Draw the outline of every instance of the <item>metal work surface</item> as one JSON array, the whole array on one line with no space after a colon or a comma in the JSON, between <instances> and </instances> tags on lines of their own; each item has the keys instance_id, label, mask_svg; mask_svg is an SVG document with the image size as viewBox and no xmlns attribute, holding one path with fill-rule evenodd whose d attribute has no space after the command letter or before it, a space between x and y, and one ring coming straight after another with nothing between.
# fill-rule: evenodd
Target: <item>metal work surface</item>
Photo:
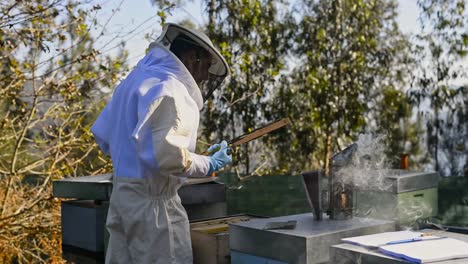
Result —
<instances>
[{"instance_id":1,"label":"metal work surface","mask_svg":"<svg viewBox=\"0 0 468 264\"><path fill-rule=\"evenodd\" d=\"M53 193L54 197L63 198L71 198L87 200L94 200L109 201L112 188L112 174L101 174L103 175L90 176L76 177L53 181Z\"/></svg>"},{"instance_id":2,"label":"metal work surface","mask_svg":"<svg viewBox=\"0 0 468 264\"><path fill-rule=\"evenodd\" d=\"M321 263L329 260L329 246L341 243L340 238L378 233L382 232L395 231L395 226L394 222L360 218L356 218L345 220L330 220L325 215L323 221L315 221L312 214L300 214L287 216L254 220L230 225L230 249L239 252L285 262L290 263ZM262 230L268 222L274 222L289 221L292 220L297 220L296 228L292 230Z\"/></svg>"},{"instance_id":3,"label":"metal work surface","mask_svg":"<svg viewBox=\"0 0 468 264\"><path fill-rule=\"evenodd\" d=\"M417 172L401 170L392 170L393 173L386 176L387 181L391 182L392 184L391 192L395 193L399 193L412 191L424 189L438 187L439 176L437 172Z\"/></svg>"},{"instance_id":4,"label":"metal work surface","mask_svg":"<svg viewBox=\"0 0 468 264\"><path fill-rule=\"evenodd\" d=\"M387 256L378 252L378 251L366 249L366 248L355 245L349 244L338 244L340 245L335 245L330 248L330 263L339 264L353 264L357 263L366 264L391 264L412 263L407 261ZM421 230L423 232L428 232L432 233L436 236L453 238L461 240L468 242L468 235L429 229ZM436 262L433 263L442 264L464 264L468 263L468 259L467 258L463 259L458 259Z\"/></svg>"},{"instance_id":5,"label":"metal work surface","mask_svg":"<svg viewBox=\"0 0 468 264\"><path fill-rule=\"evenodd\" d=\"M85 200L95 200L106 201L110 200L110 196L112 191L112 174L104 174L100 175L68 178L53 182L53 193L54 197L63 198L71 198ZM188 205L214 203L225 202L226 198L225 184L214 181L217 178L207 177L205 178L189 178L185 184L179 189L178 193L184 205Z\"/></svg>"}]
</instances>

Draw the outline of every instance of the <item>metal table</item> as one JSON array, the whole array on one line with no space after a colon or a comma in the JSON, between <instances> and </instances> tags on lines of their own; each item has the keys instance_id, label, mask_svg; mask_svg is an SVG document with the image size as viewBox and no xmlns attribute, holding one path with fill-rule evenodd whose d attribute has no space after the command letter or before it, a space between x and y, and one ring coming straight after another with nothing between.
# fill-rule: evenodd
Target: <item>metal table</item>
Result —
<instances>
[{"instance_id":1,"label":"metal table","mask_svg":"<svg viewBox=\"0 0 468 264\"><path fill-rule=\"evenodd\" d=\"M370 250L356 245L348 244L339 244L330 247L330 262L336 264L353 264L357 263L366 264L391 264L412 263L407 261L395 258L382 254L375 250ZM455 238L461 240L468 242L468 235L461 234L449 232L427 229L423 230L420 232L427 232L434 233L435 236ZM434 262L434 264L464 264L468 263L468 259L466 258L464 259L458 259L450 260L446 261Z\"/></svg>"},{"instance_id":2,"label":"metal table","mask_svg":"<svg viewBox=\"0 0 468 264\"><path fill-rule=\"evenodd\" d=\"M109 201L112 190L112 174L103 174L101 175L67 178L53 182L53 193L54 197L63 198L70 198L84 200ZM178 193L181 198L182 204L187 205L225 202L225 198L226 193L224 184L216 181L217 178L209 177L204 178L189 178L179 190Z\"/></svg>"},{"instance_id":3,"label":"metal table","mask_svg":"<svg viewBox=\"0 0 468 264\"><path fill-rule=\"evenodd\" d=\"M347 220L330 220L324 216L324 221L315 221L313 216L310 212L309 214L304 214L262 219L257 219L246 222L238 223L230 225L230 238L231 258L233 264L248 263L321 263L329 261L329 246L341 243L340 238L394 231L395 227L394 222L381 220L359 218L355 218ZM291 230L262 230L268 222L276 222L289 221L292 220L297 220L296 228Z\"/></svg>"}]
</instances>

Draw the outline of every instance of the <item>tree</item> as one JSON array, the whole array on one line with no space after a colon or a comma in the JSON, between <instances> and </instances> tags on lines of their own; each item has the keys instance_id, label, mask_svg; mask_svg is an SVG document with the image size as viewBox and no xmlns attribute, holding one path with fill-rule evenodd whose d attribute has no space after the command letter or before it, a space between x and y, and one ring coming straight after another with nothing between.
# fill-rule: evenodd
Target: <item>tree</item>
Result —
<instances>
[{"instance_id":1,"label":"tree","mask_svg":"<svg viewBox=\"0 0 468 264\"><path fill-rule=\"evenodd\" d=\"M397 26L393 25L386 30L387 37L384 45L390 57L386 64L386 69L382 67L382 73L380 77L376 79L376 87L371 94L368 106L369 112L367 115L367 129L385 137L385 154L390 161L393 168L398 168L403 154L407 154L411 160L411 169L419 169L422 161L421 156L420 137L423 133L419 119L414 117L414 108L407 93L411 81L412 71L415 67L415 61L411 56L411 43L408 37L402 34Z\"/></svg>"},{"instance_id":2,"label":"tree","mask_svg":"<svg viewBox=\"0 0 468 264\"><path fill-rule=\"evenodd\" d=\"M280 12L281 8L288 5L283 1L261 0L252 1L248 0L238 1L217 1L211 0L206 2L209 21L206 31L214 43L218 45L231 67L231 80L224 88L214 94L214 99L210 99L204 112L202 122L204 129L203 136L207 142L223 139L230 139L248 132L266 122L270 117L265 115L267 105L271 103L272 91L280 73L284 68L286 51L288 47L289 34L288 25L290 18L286 13ZM257 152L252 145L245 145L237 155L237 159L243 166L243 172L248 174L251 170L251 153Z\"/></svg>"},{"instance_id":3,"label":"tree","mask_svg":"<svg viewBox=\"0 0 468 264\"><path fill-rule=\"evenodd\" d=\"M410 165L412 170L419 169L422 163L421 156L420 136L423 132L418 119L414 120L413 115L414 111L413 106L410 102L408 96L402 91L390 86L383 88L375 106L373 118L375 123L374 131L379 134L385 136L385 141L386 149L385 153L394 168L400 167L399 163L403 154L408 154L411 161Z\"/></svg>"},{"instance_id":4,"label":"tree","mask_svg":"<svg viewBox=\"0 0 468 264\"><path fill-rule=\"evenodd\" d=\"M415 56L420 66L413 77L413 89L410 94L414 105L419 106L421 115L425 117L427 132L427 153L433 164L434 169L444 175L462 175L464 165L468 160L466 141L468 131L466 126L467 114L467 84L462 81L467 78L466 67L462 64L468 53L468 35L466 27L468 26L468 11L466 7L466 1L460 0L453 1L445 0L421 0L417 2L421 9L420 19L422 28L422 32L417 37Z\"/></svg>"},{"instance_id":5,"label":"tree","mask_svg":"<svg viewBox=\"0 0 468 264\"><path fill-rule=\"evenodd\" d=\"M97 4L93 5L76 1L48 0L37 0L33 1L9 1L0 6L0 107L0 144L2 151L0 158L0 233L2 237L0 241L0 263L61 262L60 211L60 201L52 197L51 181L68 176L86 175L102 173L110 170L110 162L99 151L90 132L90 127L101 107L102 89L111 89L125 70L126 54L121 48L117 58L103 54L94 45L97 38L93 38L91 33L98 25L96 17L101 7Z\"/></svg>"},{"instance_id":6,"label":"tree","mask_svg":"<svg viewBox=\"0 0 468 264\"><path fill-rule=\"evenodd\" d=\"M277 99L284 110L290 114L296 123L292 140L277 144L285 151L289 149L288 155L294 158L296 163L302 166L301 170L320 166L328 173L330 155L355 137L357 132L362 131L366 125L365 115L369 112L369 103L375 95L381 93L380 86L389 80L390 76L395 74L395 59L399 51L394 44L402 38L396 24L396 2L391 0L336 0L332 1L302 1L300 16L296 38L295 53L299 60L290 77L284 79L284 86L277 92Z\"/></svg>"}]
</instances>

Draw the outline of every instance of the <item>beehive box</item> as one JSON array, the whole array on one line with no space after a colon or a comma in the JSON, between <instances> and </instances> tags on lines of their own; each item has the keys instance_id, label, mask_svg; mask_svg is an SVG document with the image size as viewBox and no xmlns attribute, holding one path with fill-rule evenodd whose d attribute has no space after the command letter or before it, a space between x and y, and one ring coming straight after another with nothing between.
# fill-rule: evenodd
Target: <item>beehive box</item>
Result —
<instances>
[{"instance_id":1,"label":"beehive box","mask_svg":"<svg viewBox=\"0 0 468 264\"><path fill-rule=\"evenodd\" d=\"M230 263L229 232L229 224L244 222L259 217L248 215L234 215L236 216L231 216L194 222L190 223L192 244L194 263L197 264L225 264Z\"/></svg>"}]
</instances>

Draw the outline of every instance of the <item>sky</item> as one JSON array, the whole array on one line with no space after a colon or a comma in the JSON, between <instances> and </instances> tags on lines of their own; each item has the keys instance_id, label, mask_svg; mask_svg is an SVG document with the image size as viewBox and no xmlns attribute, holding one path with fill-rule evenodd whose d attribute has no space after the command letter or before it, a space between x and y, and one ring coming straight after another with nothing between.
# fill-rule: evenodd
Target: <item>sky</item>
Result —
<instances>
[{"instance_id":1,"label":"sky","mask_svg":"<svg viewBox=\"0 0 468 264\"><path fill-rule=\"evenodd\" d=\"M122 32L122 36L129 32L133 33L125 38L119 38L115 41L126 40L126 47L129 51L129 57L127 62L131 66L135 65L144 55L149 42L145 37L145 33L155 37L159 35L161 28L159 24L159 19L155 14L157 11L157 7L152 5L150 0L141 0L137 1L127 0L109 0L101 4L102 8L100 16L105 21L113 14L112 10L120 9L112 18L106 28L106 33L112 35L116 32ZM419 27L417 19L419 12L417 5L417 0L399 0L399 9L398 22L403 33L414 33L418 31ZM186 18L190 19L194 24L201 25L205 24L206 22L201 14L203 9L199 0L192 1L180 1L186 3L181 7L177 7L167 19L168 22L176 22ZM100 41L103 46L108 39L103 38ZM107 52L113 53L116 49Z\"/></svg>"}]
</instances>

